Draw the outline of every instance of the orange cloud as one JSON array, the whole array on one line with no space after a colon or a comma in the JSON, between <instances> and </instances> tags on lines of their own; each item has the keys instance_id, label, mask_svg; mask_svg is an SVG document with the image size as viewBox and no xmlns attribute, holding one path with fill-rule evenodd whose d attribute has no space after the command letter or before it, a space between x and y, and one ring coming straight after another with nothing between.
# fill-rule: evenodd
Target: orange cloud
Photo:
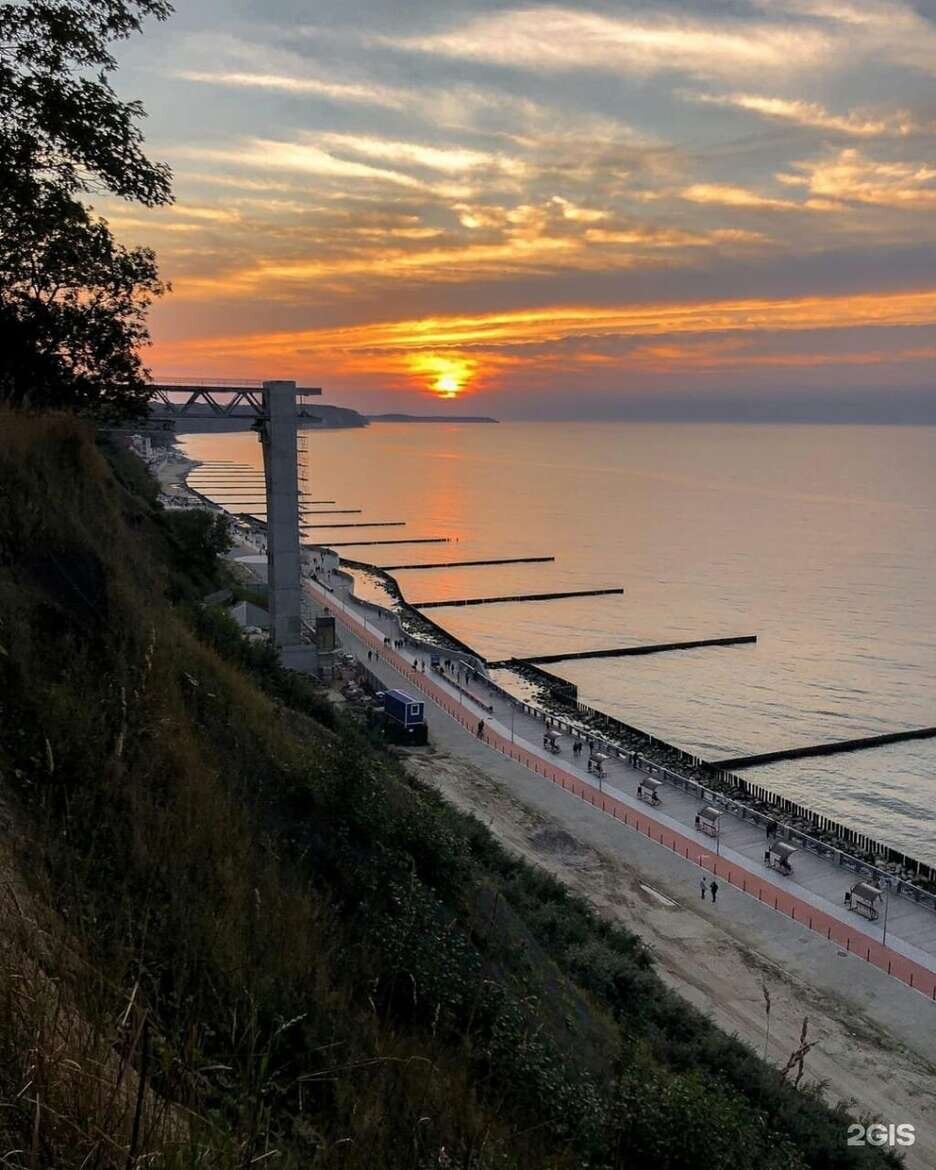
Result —
<instances>
[{"instance_id":1,"label":"orange cloud","mask_svg":"<svg viewBox=\"0 0 936 1170\"><path fill-rule=\"evenodd\" d=\"M799 210L801 205L793 201L765 196L738 185L717 183L696 183L682 190L682 198L691 202L704 204L708 203L743 209Z\"/></svg>"},{"instance_id":2,"label":"orange cloud","mask_svg":"<svg viewBox=\"0 0 936 1170\"><path fill-rule=\"evenodd\" d=\"M261 360L271 364L314 364L335 371L430 373L443 368L432 361L478 362L470 374L541 360L542 348L566 343L587 352L594 342L618 339L727 334L747 335L810 330L935 326L936 322L936 293L935 289L912 292L613 306L552 306L538 309L377 322L343 327L208 338L156 345L154 365L202 364L219 360ZM713 337L722 354L730 343ZM853 361L830 354L828 361ZM800 358L770 359L795 363ZM810 357L802 360L814 364L820 358Z\"/></svg>"},{"instance_id":3,"label":"orange cloud","mask_svg":"<svg viewBox=\"0 0 936 1170\"><path fill-rule=\"evenodd\" d=\"M693 93L685 95L697 103L745 110L770 120L792 123L800 126L814 128L854 137L906 136L921 128L907 111L897 111L892 113L858 110L843 114L834 114L818 103L795 99L788 99L748 93L710 94Z\"/></svg>"},{"instance_id":4,"label":"orange cloud","mask_svg":"<svg viewBox=\"0 0 936 1170\"><path fill-rule=\"evenodd\" d=\"M830 159L794 163L795 174L780 174L778 179L788 185L807 187L811 195L824 199L906 209L933 210L936 206L936 165L920 162L884 162L869 158L856 148L842 150Z\"/></svg>"}]
</instances>

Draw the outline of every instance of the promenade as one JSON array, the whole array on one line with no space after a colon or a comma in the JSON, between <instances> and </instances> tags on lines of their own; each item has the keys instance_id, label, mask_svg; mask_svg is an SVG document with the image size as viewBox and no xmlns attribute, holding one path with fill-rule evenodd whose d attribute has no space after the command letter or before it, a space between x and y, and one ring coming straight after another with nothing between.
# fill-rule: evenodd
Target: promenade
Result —
<instances>
[{"instance_id":1,"label":"promenade","mask_svg":"<svg viewBox=\"0 0 936 1170\"><path fill-rule=\"evenodd\" d=\"M671 785L661 787L661 805L650 807L636 796L637 785L645 775L616 758L606 761L607 778L600 780L586 772L587 748L578 761L572 759L572 737L563 735L561 755L550 754L543 746L544 723L480 681L466 682L430 669L430 651L410 642L399 652L391 644L404 637L397 620L353 599L342 578L335 576L332 590L315 581L306 581L307 595L320 607L328 607L364 664L368 650L406 684L471 733L484 721L483 744L619 824L711 878L814 933L836 955L844 954L900 981L936 1006L936 914L899 896L886 897L886 915L872 923L845 909L843 894L856 880L854 873L802 849L794 855L792 875L783 878L763 864L765 839L759 827L726 813L721 816L721 831L717 842L694 829L699 801ZM925 1008L927 1029L936 1027L936 1020Z\"/></svg>"}]
</instances>

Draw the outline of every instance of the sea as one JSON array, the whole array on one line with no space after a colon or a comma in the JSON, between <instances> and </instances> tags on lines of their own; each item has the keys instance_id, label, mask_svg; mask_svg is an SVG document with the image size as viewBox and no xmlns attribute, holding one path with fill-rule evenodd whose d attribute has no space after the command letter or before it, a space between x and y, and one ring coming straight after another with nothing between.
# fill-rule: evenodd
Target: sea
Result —
<instances>
[{"instance_id":1,"label":"sea","mask_svg":"<svg viewBox=\"0 0 936 1170\"><path fill-rule=\"evenodd\" d=\"M356 546L345 554L380 566L510 557L554 556L551 563L394 571L408 601L420 601L621 587L621 595L437 609L430 615L487 659L755 634L757 644L559 663L548 668L578 685L580 700L709 760L936 725L936 427L590 422L502 422L497 424L375 423L364 429L304 431L302 460L308 498L336 500L335 508L362 508L361 515L306 517L310 523L405 522L405 527L314 529L307 537L339 541L445 537L449 543ZM745 769L744 776L929 863L936 864L936 739ZM253 433L179 436L187 456L261 466L261 451Z\"/></svg>"}]
</instances>

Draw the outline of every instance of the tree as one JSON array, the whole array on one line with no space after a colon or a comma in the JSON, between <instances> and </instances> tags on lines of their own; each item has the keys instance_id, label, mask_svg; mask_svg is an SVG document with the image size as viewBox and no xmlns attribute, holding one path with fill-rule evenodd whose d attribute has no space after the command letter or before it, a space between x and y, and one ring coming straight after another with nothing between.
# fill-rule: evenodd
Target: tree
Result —
<instances>
[{"instance_id":1,"label":"tree","mask_svg":"<svg viewBox=\"0 0 936 1170\"><path fill-rule=\"evenodd\" d=\"M127 249L115 242L105 221L93 214L83 201L95 192L109 192L150 207L171 202L170 172L165 165L150 162L142 151L141 105L119 99L108 81L117 64L108 46L139 31L146 16L164 20L172 9L166 0L28 0L0 4L0 320L5 344L0 349L0 398L15 405L68 406L117 415L142 414L147 396L146 373L138 352L148 339L144 314L153 297L165 291L150 249Z\"/></svg>"}]
</instances>

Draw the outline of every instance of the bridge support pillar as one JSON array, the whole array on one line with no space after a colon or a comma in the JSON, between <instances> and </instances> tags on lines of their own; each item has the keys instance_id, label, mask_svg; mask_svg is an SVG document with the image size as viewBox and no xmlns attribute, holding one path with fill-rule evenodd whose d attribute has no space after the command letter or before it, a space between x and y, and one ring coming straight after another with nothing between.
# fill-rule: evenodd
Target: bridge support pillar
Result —
<instances>
[{"instance_id":1,"label":"bridge support pillar","mask_svg":"<svg viewBox=\"0 0 936 1170\"><path fill-rule=\"evenodd\" d=\"M268 588L272 643L279 651L282 664L292 669L314 672L317 664L315 647L302 639L298 489L296 384L292 381L267 381L262 384L266 416L260 431L263 449L267 512L267 536L269 584Z\"/></svg>"}]
</instances>

